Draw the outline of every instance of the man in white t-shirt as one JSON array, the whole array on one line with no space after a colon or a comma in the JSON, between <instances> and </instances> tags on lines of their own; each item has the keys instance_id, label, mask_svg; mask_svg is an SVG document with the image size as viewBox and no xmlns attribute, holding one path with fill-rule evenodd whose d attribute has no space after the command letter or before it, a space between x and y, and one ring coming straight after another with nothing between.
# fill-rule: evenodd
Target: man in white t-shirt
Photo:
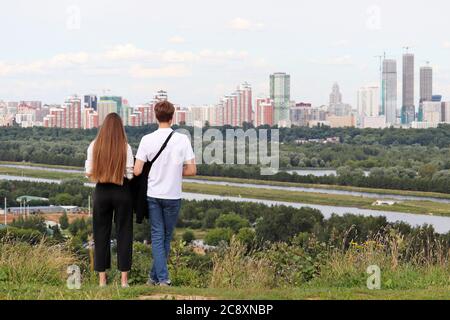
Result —
<instances>
[{"instance_id":1,"label":"man in white t-shirt","mask_svg":"<svg viewBox=\"0 0 450 320\"><path fill-rule=\"evenodd\" d=\"M151 231L153 263L149 278L149 284L164 286L170 285L167 261L170 251L170 244L177 221L181 206L182 176L196 176L195 156L189 138L185 135L174 132L167 145L153 164L148 177L148 189L147 193L151 226ZM152 161L158 153L166 140L173 131L171 128L173 116L175 111L174 105L167 101L162 101L155 105L155 114L159 124L159 130L143 137L138 148L134 170L134 174L138 176L142 173L144 165L147 161Z\"/></svg>"}]
</instances>

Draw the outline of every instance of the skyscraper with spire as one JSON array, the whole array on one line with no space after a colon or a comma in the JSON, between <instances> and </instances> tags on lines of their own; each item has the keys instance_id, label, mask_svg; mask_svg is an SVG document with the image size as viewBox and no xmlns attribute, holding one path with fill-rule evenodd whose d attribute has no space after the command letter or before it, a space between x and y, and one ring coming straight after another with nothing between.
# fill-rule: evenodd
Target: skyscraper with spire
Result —
<instances>
[{"instance_id":1,"label":"skyscraper with spire","mask_svg":"<svg viewBox=\"0 0 450 320\"><path fill-rule=\"evenodd\" d=\"M329 105L334 105L341 104L342 102L342 95L340 91L340 87L339 87L338 83L334 83L333 88L332 86L332 91L330 95L329 101Z\"/></svg>"}]
</instances>

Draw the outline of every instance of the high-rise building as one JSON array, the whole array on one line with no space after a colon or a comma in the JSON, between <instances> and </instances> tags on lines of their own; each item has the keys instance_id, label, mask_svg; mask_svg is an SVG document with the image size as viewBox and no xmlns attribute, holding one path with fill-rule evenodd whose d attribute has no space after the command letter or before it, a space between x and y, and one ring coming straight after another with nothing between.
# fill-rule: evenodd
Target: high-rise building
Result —
<instances>
[{"instance_id":1,"label":"high-rise building","mask_svg":"<svg viewBox=\"0 0 450 320\"><path fill-rule=\"evenodd\" d=\"M75 95L71 97L67 98L63 106L63 109L65 109L65 123L64 128L78 129L82 128L82 123L81 102L81 98Z\"/></svg>"},{"instance_id":2,"label":"high-rise building","mask_svg":"<svg viewBox=\"0 0 450 320\"><path fill-rule=\"evenodd\" d=\"M402 124L410 125L415 120L415 115L414 92L414 55L409 53L403 54L403 79L402 102Z\"/></svg>"},{"instance_id":3,"label":"high-rise building","mask_svg":"<svg viewBox=\"0 0 450 320\"><path fill-rule=\"evenodd\" d=\"M123 101L122 97L118 96L101 96L100 98L100 102L105 101L114 101L116 104L116 111L113 112L115 112L121 116L123 115L122 107L123 105ZM99 113L99 118L101 119L100 112ZM99 101L97 104L97 109L98 107ZM103 120L101 120L101 121L102 124Z\"/></svg>"},{"instance_id":4,"label":"high-rise building","mask_svg":"<svg viewBox=\"0 0 450 320\"><path fill-rule=\"evenodd\" d=\"M332 91L330 95L329 101L329 105L341 104L342 102L342 96L338 83L334 83L333 88L332 86Z\"/></svg>"},{"instance_id":5,"label":"high-rise building","mask_svg":"<svg viewBox=\"0 0 450 320\"><path fill-rule=\"evenodd\" d=\"M256 106L255 117L254 122L256 127L264 125L274 126L274 101L269 98L259 98L257 99L256 100Z\"/></svg>"},{"instance_id":6,"label":"high-rise building","mask_svg":"<svg viewBox=\"0 0 450 320\"><path fill-rule=\"evenodd\" d=\"M251 85L246 82L245 82L238 88L239 98L240 96L239 121L239 125L242 125L243 122L250 123L252 123L252 113L253 109L252 102L252 89Z\"/></svg>"},{"instance_id":7,"label":"high-rise building","mask_svg":"<svg viewBox=\"0 0 450 320\"><path fill-rule=\"evenodd\" d=\"M270 97L274 102L274 123L277 124L289 122L290 118L290 101L291 103L290 94L290 75L283 73L275 73L270 76Z\"/></svg>"},{"instance_id":8,"label":"high-rise building","mask_svg":"<svg viewBox=\"0 0 450 320\"><path fill-rule=\"evenodd\" d=\"M147 103L145 104L139 105L134 108L134 110L133 114L136 113L140 113L140 117L138 118L143 122L139 125L146 125L154 123L156 123L156 119L154 111L154 103Z\"/></svg>"},{"instance_id":9,"label":"high-rise building","mask_svg":"<svg viewBox=\"0 0 450 320\"><path fill-rule=\"evenodd\" d=\"M82 118L83 124L82 124L84 129L91 129L96 128L99 126L98 121L98 115L97 111L92 108L83 108L82 111Z\"/></svg>"},{"instance_id":10,"label":"high-rise building","mask_svg":"<svg viewBox=\"0 0 450 320\"><path fill-rule=\"evenodd\" d=\"M339 117L343 116L347 116L351 114L352 113L352 109L351 105L344 103L343 104L342 94L340 91L339 85L336 83L334 83L330 96L328 108L328 113L331 115L339 116Z\"/></svg>"},{"instance_id":11,"label":"high-rise building","mask_svg":"<svg viewBox=\"0 0 450 320\"><path fill-rule=\"evenodd\" d=\"M313 107L311 103L305 103L301 102L297 103L290 108L290 120L292 125L301 127L304 126L309 126L313 122L322 121L326 121L326 111L319 108Z\"/></svg>"},{"instance_id":12,"label":"high-rise building","mask_svg":"<svg viewBox=\"0 0 450 320\"><path fill-rule=\"evenodd\" d=\"M142 125L141 114L140 112L135 112L131 114L129 118L129 125L133 127L137 127Z\"/></svg>"},{"instance_id":13,"label":"high-rise building","mask_svg":"<svg viewBox=\"0 0 450 320\"><path fill-rule=\"evenodd\" d=\"M420 68L420 97L418 115L418 122L422 122L424 118L423 117L424 113L423 112L423 103L427 101L433 101L433 83L432 85L433 77L433 71L431 67L429 66L425 66Z\"/></svg>"},{"instance_id":14,"label":"high-rise building","mask_svg":"<svg viewBox=\"0 0 450 320\"><path fill-rule=\"evenodd\" d=\"M432 67L428 66L425 66L420 68L420 102L427 101L432 101L433 91L433 71Z\"/></svg>"},{"instance_id":15,"label":"high-rise building","mask_svg":"<svg viewBox=\"0 0 450 320\"><path fill-rule=\"evenodd\" d=\"M397 64L396 60L390 59L384 59L382 69L382 110L384 110L386 119L386 124L389 126L395 125L397 122Z\"/></svg>"},{"instance_id":16,"label":"high-rise building","mask_svg":"<svg viewBox=\"0 0 450 320\"><path fill-rule=\"evenodd\" d=\"M100 127L102 125L107 115L111 113L118 113L118 106L116 101L112 100L102 100L102 99L98 102L97 109L98 115L99 119L98 119Z\"/></svg>"},{"instance_id":17,"label":"high-rise building","mask_svg":"<svg viewBox=\"0 0 450 320\"><path fill-rule=\"evenodd\" d=\"M360 117L374 117L380 115L380 95L378 87L363 87L358 90L357 99L357 107L358 113Z\"/></svg>"},{"instance_id":18,"label":"high-rise building","mask_svg":"<svg viewBox=\"0 0 450 320\"><path fill-rule=\"evenodd\" d=\"M174 118L173 120L174 124L179 125L186 125L187 115L187 111L186 109L182 109L180 106L176 106L175 109Z\"/></svg>"},{"instance_id":19,"label":"high-rise building","mask_svg":"<svg viewBox=\"0 0 450 320\"><path fill-rule=\"evenodd\" d=\"M253 106L252 105L252 89L250 85L246 82L238 87L236 91L229 95L224 96L221 100L219 104L222 111L218 110L217 112L223 112L219 115L222 120L217 120L216 123L222 122L226 125L236 126L242 126L244 122L251 123L252 121Z\"/></svg>"},{"instance_id":20,"label":"high-rise building","mask_svg":"<svg viewBox=\"0 0 450 320\"><path fill-rule=\"evenodd\" d=\"M89 94L84 96L84 106L85 108L89 108L95 110L97 110L97 104L98 100L96 95L94 94Z\"/></svg>"},{"instance_id":21,"label":"high-rise building","mask_svg":"<svg viewBox=\"0 0 450 320\"><path fill-rule=\"evenodd\" d=\"M53 128L55 127L60 128L64 128L66 123L65 119L66 117L65 112L66 114L66 110L65 108L57 107L54 107L50 108L49 113L44 119L43 123L44 127L49 127Z\"/></svg>"}]
</instances>

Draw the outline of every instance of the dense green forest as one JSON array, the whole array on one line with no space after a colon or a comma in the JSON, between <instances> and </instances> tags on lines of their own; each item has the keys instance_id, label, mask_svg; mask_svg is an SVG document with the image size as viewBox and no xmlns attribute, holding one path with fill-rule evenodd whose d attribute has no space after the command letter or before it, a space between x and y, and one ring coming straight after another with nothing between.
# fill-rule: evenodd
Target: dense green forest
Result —
<instances>
[{"instance_id":1,"label":"dense green forest","mask_svg":"<svg viewBox=\"0 0 450 320\"><path fill-rule=\"evenodd\" d=\"M210 176L221 176L307 183L410 190L450 193L450 126L445 125L438 128L425 130L387 129L382 130L349 128L343 129L333 129L326 127L280 129L281 150L280 163L281 168L338 168L338 176L319 177L290 175L282 172L272 176L260 176L258 167L247 166L203 165L199 167L200 174ZM78 130L50 128L0 128L0 161L21 161L48 164L83 166L87 146L95 137L97 130ZM140 140L144 135L155 130L158 126L153 125L145 127L126 128L130 144L136 150ZM339 137L340 144L329 144L311 143L298 145L296 141L300 139L322 139L329 137ZM193 133L193 127L182 127L185 129ZM218 129L224 131L232 127L222 127ZM369 171L369 176L363 171Z\"/></svg>"}]
</instances>

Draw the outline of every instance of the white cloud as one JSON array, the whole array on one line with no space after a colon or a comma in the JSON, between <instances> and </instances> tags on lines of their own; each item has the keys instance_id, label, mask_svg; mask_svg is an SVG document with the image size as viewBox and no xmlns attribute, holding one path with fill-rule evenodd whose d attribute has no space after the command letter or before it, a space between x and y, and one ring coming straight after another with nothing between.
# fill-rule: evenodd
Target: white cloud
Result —
<instances>
[{"instance_id":1,"label":"white cloud","mask_svg":"<svg viewBox=\"0 0 450 320\"><path fill-rule=\"evenodd\" d=\"M176 65L170 65L158 68L152 68L144 67L140 65L135 65L130 68L129 73L132 77L139 78L176 78L189 76L191 74L191 70L187 67L183 65L178 64Z\"/></svg>"},{"instance_id":2,"label":"white cloud","mask_svg":"<svg viewBox=\"0 0 450 320\"><path fill-rule=\"evenodd\" d=\"M174 36L170 38L169 37L169 42L175 44L181 44L186 42L184 38L180 36Z\"/></svg>"},{"instance_id":3,"label":"white cloud","mask_svg":"<svg viewBox=\"0 0 450 320\"><path fill-rule=\"evenodd\" d=\"M450 41L446 41L443 43L443 47L447 49L449 49L450 47Z\"/></svg>"},{"instance_id":4,"label":"white cloud","mask_svg":"<svg viewBox=\"0 0 450 320\"><path fill-rule=\"evenodd\" d=\"M118 45L111 48L103 53L102 57L109 60L126 60L141 59L148 58L152 57L152 53L142 49L138 48L132 44L126 44L122 45Z\"/></svg>"},{"instance_id":5,"label":"white cloud","mask_svg":"<svg viewBox=\"0 0 450 320\"><path fill-rule=\"evenodd\" d=\"M310 60L311 63L323 65L340 66L353 65L352 57L349 55L343 55L345 56L334 57L323 59L317 59L315 58Z\"/></svg>"},{"instance_id":6,"label":"white cloud","mask_svg":"<svg viewBox=\"0 0 450 320\"><path fill-rule=\"evenodd\" d=\"M198 59L198 55L197 55L192 52L179 52L174 50L171 50L161 53L160 57L163 62L175 63L176 62L192 62L197 60Z\"/></svg>"},{"instance_id":7,"label":"white cloud","mask_svg":"<svg viewBox=\"0 0 450 320\"><path fill-rule=\"evenodd\" d=\"M262 23L250 21L250 20L238 17L229 22L228 26L232 29L237 30L242 30L246 31L255 30L259 30L263 28L264 26Z\"/></svg>"},{"instance_id":8,"label":"white cloud","mask_svg":"<svg viewBox=\"0 0 450 320\"><path fill-rule=\"evenodd\" d=\"M79 76L104 76L127 75L137 78L157 78L184 77L191 74L191 69L214 66L229 66L230 64L238 66L258 64L262 66L266 62L258 57L250 57L249 52L242 50L216 50L206 49L198 51L186 51L170 50L150 51L129 43L113 46L97 52L79 52L58 54L47 59L42 59L33 61L17 62L0 61L0 76L29 75L49 75L56 77L69 68L75 77L77 72Z\"/></svg>"},{"instance_id":9,"label":"white cloud","mask_svg":"<svg viewBox=\"0 0 450 320\"><path fill-rule=\"evenodd\" d=\"M247 58L250 54L248 52L243 50L239 51L231 50L233 49L223 51L219 50L217 51L206 49L201 51L200 51L199 55L202 59L223 60L238 60Z\"/></svg>"}]
</instances>

